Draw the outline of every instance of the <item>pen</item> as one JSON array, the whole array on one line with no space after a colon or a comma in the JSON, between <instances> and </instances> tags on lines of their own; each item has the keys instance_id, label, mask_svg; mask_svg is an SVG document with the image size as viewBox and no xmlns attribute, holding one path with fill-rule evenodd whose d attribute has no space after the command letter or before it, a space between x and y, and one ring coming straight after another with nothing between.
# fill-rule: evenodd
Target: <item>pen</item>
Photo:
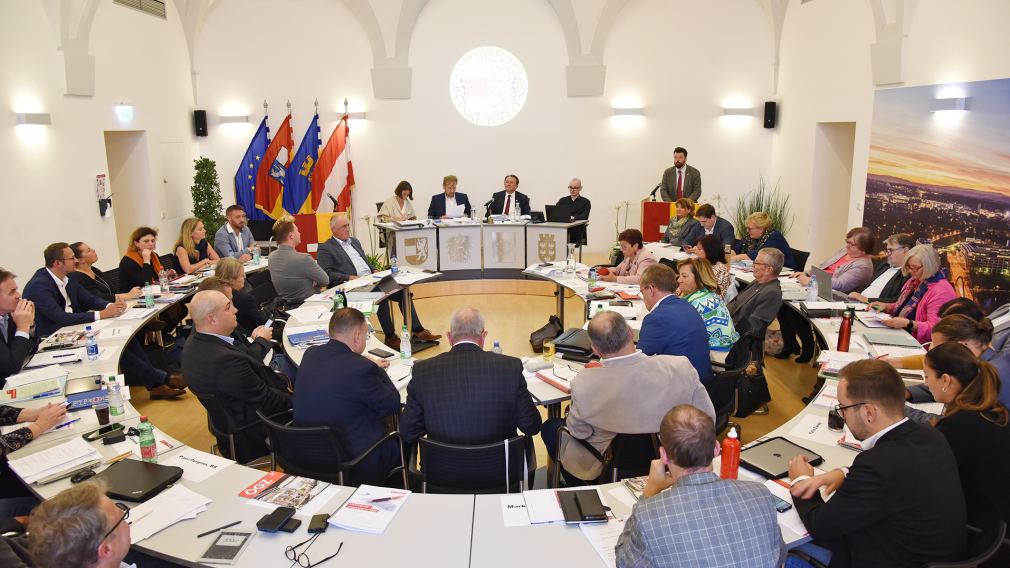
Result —
<instances>
[{"instance_id":1,"label":"pen","mask_svg":"<svg viewBox=\"0 0 1010 568\"><path fill-rule=\"evenodd\" d=\"M76 355L73 353L69 353L65 354L58 354L51 356L54 358L72 357L72 356Z\"/></svg>"},{"instance_id":2,"label":"pen","mask_svg":"<svg viewBox=\"0 0 1010 568\"><path fill-rule=\"evenodd\" d=\"M81 418L77 418L72 420L61 425L55 427L54 429L59 429L67 427L81 420L79 419Z\"/></svg>"},{"instance_id":3,"label":"pen","mask_svg":"<svg viewBox=\"0 0 1010 568\"><path fill-rule=\"evenodd\" d=\"M208 535L218 532L231 527L241 524L242 520L236 521L214 529L201 533L196 538L201 538Z\"/></svg>"}]
</instances>

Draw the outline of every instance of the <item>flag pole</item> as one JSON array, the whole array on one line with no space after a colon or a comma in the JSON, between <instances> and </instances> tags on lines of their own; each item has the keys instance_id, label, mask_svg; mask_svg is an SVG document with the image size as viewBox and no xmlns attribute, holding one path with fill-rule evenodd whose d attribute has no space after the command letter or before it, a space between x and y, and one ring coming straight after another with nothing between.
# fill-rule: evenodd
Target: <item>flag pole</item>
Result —
<instances>
[{"instance_id":1,"label":"flag pole","mask_svg":"<svg viewBox=\"0 0 1010 568\"><path fill-rule=\"evenodd\" d=\"M348 205L347 212L348 218L352 232L354 231L355 223L354 225L353 209L352 205L353 201L353 191ZM347 141L344 149L345 153L345 161L350 164L350 154L349 131L349 124L346 124L347 132ZM344 108L344 113L340 120L347 120L349 105L349 100L345 97L343 102ZM367 227L370 232L372 227Z\"/></svg>"}]
</instances>

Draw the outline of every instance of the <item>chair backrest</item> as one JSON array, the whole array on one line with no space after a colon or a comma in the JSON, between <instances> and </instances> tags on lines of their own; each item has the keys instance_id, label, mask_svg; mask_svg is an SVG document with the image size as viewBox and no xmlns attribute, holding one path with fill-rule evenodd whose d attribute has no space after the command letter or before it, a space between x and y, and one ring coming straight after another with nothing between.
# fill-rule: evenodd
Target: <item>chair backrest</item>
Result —
<instances>
[{"instance_id":1,"label":"chair backrest","mask_svg":"<svg viewBox=\"0 0 1010 568\"><path fill-rule=\"evenodd\" d=\"M713 404L716 414L715 429L717 434L721 433L729 424L729 417L735 412L737 383L746 371L746 366L715 373L714 378L704 385Z\"/></svg>"},{"instance_id":2,"label":"chair backrest","mask_svg":"<svg viewBox=\"0 0 1010 568\"><path fill-rule=\"evenodd\" d=\"M969 539L968 552L969 557L961 561L929 563L925 568L973 568L982 564L995 556L1003 545L1007 532L1007 523L1001 520L998 525L990 530L982 532Z\"/></svg>"},{"instance_id":3,"label":"chair backrest","mask_svg":"<svg viewBox=\"0 0 1010 568\"><path fill-rule=\"evenodd\" d=\"M257 410L257 414L266 428L271 450L278 464L288 473L334 483L343 484L343 475L346 469L342 465L345 460L340 444L333 430L327 426L297 427L278 423Z\"/></svg>"},{"instance_id":4,"label":"chair backrest","mask_svg":"<svg viewBox=\"0 0 1010 568\"><path fill-rule=\"evenodd\" d=\"M102 272L102 277L109 285L110 289L114 292L119 290L119 280L118 268L114 268Z\"/></svg>"},{"instance_id":5,"label":"chair backrest","mask_svg":"<svg viewBox=\"0 0 1010 568\"><path fill-rule=\"evenodd\" d=\"M659 458L659 450L660 444L658 434L617 434L611 442L609 449L612 457L600 481L606 479L610 482L615 482L626 477L632 477L647 474L651 464L652 460Z\"/></svg>"},{"instance_id":6,"label":"chair backrest","mask_svg":"<svg viewBox=\"0 0 1010 568\"><path fill-rule=\"evenodd\" d=\"M476 445L460 445L444 443L425 437L420 438L418 450L420 456L422 483L425 492L499 493L504 492L509 493L522 490L527 475L526 458L527 439L523 434L510 439L488 444Z\"/></svg>"},{"instance_id":7,"label":"chair backrest","mask_svg":"<svg viewBox=\"0 0 1010 568\"><path fill-rule=\"evenodd\" d=\"M166 270L180 270L177 264L177 260L175 254L171 253L159 256L163 268Z\"/></svg>"},{"instance_id":8,"label":"chair backrest","mask_svg":"<svg viewBox=\"0 0 1010 568\"><path fill-rule=\"evenodd\" d=\"M806 264L810 255L810 252L804 251L799 250L794 248L790 248L793 257L794 263L797 266L789 267L797 271L803 271Z\"/></svg>"},{"instance_id":9,"label":"chair backrest","mask_svg":"<svg viewBox=\"0 0 1010 568\"><path fill-rule=\"evenodd\" d=\"M379 201L381 202L376 202L376 208L377 212L381 211L382 205L383 207L383 202Z\"/></svg>"},{"instance_id":10,"label":"chair backrest","mask_svg":"<svg viewBox=\"0 0 1010 568\"><path fill-rule=\"evenodd\" d=\"M218 441L219 450L224 456L234 460L235 456L231 436L239 429L231 415L214 395L207 393L198 393L190 389L207 412L208 422L208 429Z\"/></svg>"},{"instance_id":11,"label":"chair backrest","mask_svg":"<svg viewBox=\"0 0 1010 568\"><path fill-rule=\"evenodd\" d=\"M273 235L273 230L274 220L248 220L247 225L255 240L260 241L267 241L271 239Z\"/></svg>"}]
</instances>

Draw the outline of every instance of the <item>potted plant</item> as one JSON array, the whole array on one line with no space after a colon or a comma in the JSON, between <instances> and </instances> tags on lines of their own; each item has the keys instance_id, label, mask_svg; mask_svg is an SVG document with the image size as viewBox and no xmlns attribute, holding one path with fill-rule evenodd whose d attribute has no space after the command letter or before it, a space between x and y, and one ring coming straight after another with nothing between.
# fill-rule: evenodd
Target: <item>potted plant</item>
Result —
<instances>
[{"instance_id":1,"label":"potted plant","mask_svg":"<svg viewBox=\"0 0 1010 568\"><path fill-rule=\"evenodd\" d=\"M213 239L217 231L226 221L222 211L222 201L215 161L202 156L194 162L194 179L191 191L193 203L193 215L204 223L209 244L213 245Z\"/></svg>"},{"instance_id":2,"label":"potted plant","mask_svg":"<svg viewBox=\"0 0 1010 568\"><path fill-rule=\"evenodd\" d=\"M368 229L369 245L369 251L366 255L365 260L374 270L379 271L389 268L385 253L376 252L376 241L378 240L375 227L369 214L361 218L365 222Z\"/></svg>"},{"instance_id":3,"label":"potted plant","mask_svg":"<svg viewBox=\"0 0 1010 568\"><path fill-rule=\"evenodd\" d=\"M747 235L746 230L746 220L749 215L755 212L764 212L772 218L772 227L784 235L788 233L793 223L793 215L789 205L789 196L781 191L778 183L769 190L763 176L759 176L759 180L756 188L744 194L738 198L732 221L735 227L737 236L744 239Z\"/></svg>"}]
</instances>

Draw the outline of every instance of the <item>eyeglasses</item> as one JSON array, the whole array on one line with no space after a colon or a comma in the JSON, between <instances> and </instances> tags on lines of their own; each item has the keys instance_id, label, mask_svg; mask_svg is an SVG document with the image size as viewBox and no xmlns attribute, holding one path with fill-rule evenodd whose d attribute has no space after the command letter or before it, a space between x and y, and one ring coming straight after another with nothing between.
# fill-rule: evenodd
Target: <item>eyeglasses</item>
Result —
<instances>
[{"instance_id":1,"label":"eyeglasses","mask_svg":"<svg viewBox=\"0 0 1010 568\"><path fill-rule=\"evenodd\" d=\"M580 190L581 188L581 186L568 186L568 189L573 190Z\"/></svg>"},{"instance_id":2,"label":"eyeglasses","mask_svg":"<svg viewBox=\"0 0 1010 568\"><path fill-rule=\"evenodd\" d=\"M845 242L846 246L857 246L857 243L853 241L849 240L846 240Z\"/></svg>"},{"instance_id":3,"label":"eyeglasses","mask_svg":"<svg viewBox=\"0 0 1010 568\"><path fill-rule=\"evenodd\" d=\"M73 261L77 258L73 256L72 256L68 258L62 258L61 260L65 262L69 261Z\"/></svg>"},{"instance_id":4,"label":"eyeglasses","mask_svg":"<svg viewBox=\"0 0 1010 568\"><path fill-rule=\"evenodd\" d=\"M866 402L859 402L861 403L856 403L848 405L843 406L840 404L836 404L833 408L834 412L841 416L841 412L846 409L856 407L867 404Z\"/></svg>"},{"instance_id":5,"label":"eyeglasses","mask_svg":"<svg viewBox=\"0 0 1010 568\"><path fill-rule=\"evenodd\" d=\"M893 253L903 249L907 249L907 247L903 246L898 246L900 247L890 248L891 247L886 248L886 253L889 255Z\"/></svg>"},{"instance_id":6,"label":"eyeglasses","mask_svg":"<svg viewBox=\"0 0 1010 568\"><path fill-rule=\"evenodd\" d=\"M293 546L289 546L285 548L285 557L293 561L292 566L296 563L303 568L311 568L319 565L333 558L339 554L343 546L343 542L340 543L336 552L330 556L314 563L311 561L307 555L308 550L319 536L324 533L316 533L307 540ZM305 551L298 553L297 550L305 545Z\"/></svg>"},{"instance_id":7,"label":"eyeglasses","mask_svg":"<svg viewBox=\"0 0 1010 568\"><path fill-rule=\"evenodd\" d=\"M122 503L114 502L115 506L123 512L123 513L119 520L114 524L110 530L105 533L100 542L104 541L107 538L113 533L124 520L128 519L130 512L130 508L126 505Z\"/></svg>"},{"instance_id":8,"label":"eyeglasses","mask_svg":"<svg viewBox=\"0 0 1010 568\"><path fill-rule=\"evenodd\" d=\"M771 266L767 263L757 261L753 261L755 262L752 262L752 265L756 267L757 266Z\"/></svg>"}]
</instances>

